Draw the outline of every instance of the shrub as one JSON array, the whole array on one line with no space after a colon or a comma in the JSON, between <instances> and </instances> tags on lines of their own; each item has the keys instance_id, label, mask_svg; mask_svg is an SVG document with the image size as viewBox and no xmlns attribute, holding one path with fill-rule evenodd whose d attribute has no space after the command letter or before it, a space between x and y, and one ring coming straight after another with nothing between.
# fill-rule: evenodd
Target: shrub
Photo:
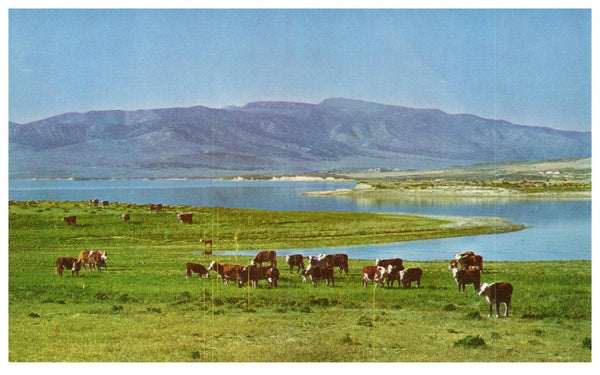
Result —
<instances>
[{"instance_id":1,"label":"shrub","mask_svg":"<svg viewBox=\"0 0 600 375\"><path fill-rule=\"evenodd\" d=\"M455 304L452 303L444 305L442 309L445 311L454 311L458 308L457 307Z\"/></svg>"},{"instance_id":2,"label":"shrub","mask_svg":"<svg viewBox=\"0 0 600 375\"><path fill-rule=\"evenodd\" d=\"M477 336L473 336L469 335L464 338L457 341L454 344L455 348L457 346L472 348L484 347L486 345L484 339L478 335Z\"/></svg>"},{"instance_id":3,"label":"shrub","mask_svg":"<svg viewBox=\"0 0 600 375\"><path fill-rule=\"evenodd\" d=\"M591 338L589 337L585 337L582 343L583 347L591 350L592 342Z\"/></svg>"},{"instance_id":4,"label":"shrub","mask_svg":"<svg viewBox=\"0 0 600 375\"><path fill-rule=\"evenodd\" d=\"M354 343L352 338L351 338L349 333L346 333L346 335L342 337L341 342L348 345L352 345Z\"/></svg>"},{"instance_id":5,"label":"shrub","mask_svg":"<svg viewBox=\"0 0 600 375\"><path fill-rule=\"evenodd\" d=\"M362 316L361 316L357 322L357 325L368 327L373 327L372 319L369 317L364 315Z\"/></svg>"},{"instance_id":6,"label":"shrub","mask_svg":"<svg viewBox=\"0 0 600 375\"><path fill-rule=\"evenodd\" d=\"M465 316L466 319L473 319L477 320L482 319L482 317L478 311L472 311L468 313Z\"/></svg>"}]
</instances>

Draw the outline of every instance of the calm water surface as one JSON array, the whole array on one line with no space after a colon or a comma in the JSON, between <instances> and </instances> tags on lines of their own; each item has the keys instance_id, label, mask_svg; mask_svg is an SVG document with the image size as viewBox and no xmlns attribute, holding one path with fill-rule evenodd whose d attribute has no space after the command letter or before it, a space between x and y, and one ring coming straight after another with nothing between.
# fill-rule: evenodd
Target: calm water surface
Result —
<instances>
[{"instance_id":1,"label":"calm water surface","mask_svg":"<svg viewBox=\"0 0 600 375\"><path fill-rule=\"evenodd\" d=\"M9 181L9 200L46 200L85 201L96 198L104 200L134 203L160 203L174 205L213 206L275 210L318 211L353 211L471 216L497 216L504 217L513 222L528 225L527 229L512 233L399 243L382 245L329 248L277 250L280 255L295 253L310 254L345 252L352 258L363 259L398 257L409 260L428 260L449 259L454 253L470 250L481 253L486 260L591 260L591 199L565 200L532 200L460 198L413 197L390 199L358 199L306 196L298 194L309 191L330 190L353 187L355 183L325 182L226 181L202 180L60 181L29 181ZM244 254L229 251L227 254Z\"/></svg>"}]
</instances>

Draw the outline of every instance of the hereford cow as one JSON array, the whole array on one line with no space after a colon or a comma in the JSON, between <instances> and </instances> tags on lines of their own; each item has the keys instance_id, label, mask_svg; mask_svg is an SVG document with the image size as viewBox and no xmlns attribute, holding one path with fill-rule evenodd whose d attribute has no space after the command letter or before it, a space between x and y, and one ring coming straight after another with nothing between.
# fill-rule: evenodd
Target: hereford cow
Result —
<instances>
[{"instance_id":1,"label":"hereford cow","mask_svg":"<svg viewBox=\"0 0 600 375\"><path fill-rule=\"evenodd\" d=\"M404 288L410 288L412 281L416 281L418 289L420 286L422 274L422 268L410 268L399 271L399 283L401 283Z\"/></svg>"},{"instance_id":2,"label":"hereford cow","mask_svg":"<svg viewBox=\"0 0 600 375\"><path fill-rule=\"evenodd\" d=\"M276 288L278 284L278 280L280 275L279 271L276 267L268 266L257 266L252 262L248 267L244 267L240 273L239 286L243 286L247 284L251 287L256 287L259 280L267 280L268 286L270 288Z\"/></svg>"},{"instance_id":3,"label":"hereford cow","mask_svg":"<svg viewBox=\"0 0 600 375\"><path fill-rule=\"evenodd\" d=\"M186 265L186 278L191 277L192 277L192 273L197 273L200 279L203 275L207 280L209 277L209 271L206 267L201 264L194 263L188 262Z\"/></svg>"},{"instance_id":4,"label":"hereford cow","mask_svg":"<svg viewBox=\"0 0 600 375\"><path fill-rule=\"evenodd\" d=\"M209 271L213 270L217 272L217 274L221 277L223 281L223 285L228 285L228 280L239 280L240 276L240 272L244 269L244 266L231 264L220 264L214 261L212 261L207 270Z\"/></svg>"},{"instance_id":5,"label":"hereford cow","mask_svg":"<svg viewBox=\"0 0 600 375\"><path fill-rule=\"evenodd\" d=\"M363 278L362 282L364 287L366 288L369 281L372 281L375 285L376 288L380 284L383 288L383 282L387 276L387 271L384 267L380 266L370 266L366 265L368 266L363 266L362 270Z\"/></svg>"},{"instance_id":6,"label":"hereford cow","mask_svg":"<svg viewBox=\"0 0 600 375\"><path fill-rule=\"evenodd\" d=\"M100 202L99 201L98 199L93 199L95 200L88 200L88 206L98 206Z\"/></svg>"},{"instance_id":7,"label":"hereford cow","mask_svg":"<svg viewBox=\"0 0 600 375\"><path fill-rule=\"evenodd\" d=\"M481 270L483 269L483 261L482 256L478 255L471 251L467 251L460 254L455 254L454 258L456 267L460 269L477 268ZM452 261L451 266L452 268Z\"/></svg>"},{"instance_id":8,"label":"hereford cow","mask_svg":"<svg viewBox=\"0 0 600 375\"><path fill-rule=\"evenodd\" d=\"M401 258L393 258L391 259L382 259L384 260L376 259L375 262L375 266L380 266L386 268L387 274L386 279L386 283L388 287L393 287L394 281L399 279L399 271L404 270L403 261Z\"/></svg>"},{"instance_id":9,"label":"hereford cow","mask_svg":"<svg viewBox=\"0 0 600 375\"><path fill-rule=\"evenodd\" d=\"M271 250L269 251L263 251L259 252L253 260L254 264L256 264L262 267L262 263L269 262L271 262L271 266L277 267L276 252L276 251Z\"/></svg>"},{"instance_id":10,"label":"hereford cow","mask_svg":"<svg viewBox=\"0 0 600 375\"><path fill-rule=\"evenodd\" d=\"M324 258L320 258L317 256L308 255L308 265L307 269L312 267L328 265L328 263L326 259Z\"/></svg>"},{"instance_id":11,"label":"hereford cow","mask_svg":"<svg viewBox=\"0 0 600 375\"><path fill-rule=\"evenodd\" d=\"M294 267L297 267L297 272L299 272L301 268L303 271L305 268L304 262L303 259L304 259L303 255L299 254L294 254L292 255L286 255L286 262L290 267L290 273L292 273Z\"/></svg>"},{"instance_id":12,"label":"hereford cow","mask_svg":"<svg viewBox=\"0 0 600 375\"><path fill-rule=\"evenodd\" d=\"M75 274L79 277L79 271L81 268L81 263L78 259L70 257L61 257L56 260L56 271L61 277L63 274L63 270L68 269L72 271L71 277Z\"/></svg>"},{"instance_id":13,"label":"hereford cow","mask_svg":"<svg viewBox=\"0 0 600 375\"><path fill-rule=\"evenodd\" d=\"M67 223L69 225L76 225L76 217L74 214L73 216L69 216L65 217L62 218L62 221Z\"/></svg>"},{"instance_id":14,"label":"hereford cow","mask_svg":"<svg viewBox=\"0 0 600 375\"><path fill-rule=\"evenodd\" d=\"M123 222L130 222L130 214L128 213L124 213L123 212L122 217Z\"/></svg>"},{"instance_id":15,"label":"hereford cow","mask_svg":"<svg viewBox=\"0 0 600 375\"><path fill-rule=\"evenodd\" d=\"M504 303L506 308L504 316L508 317L510 307L513 290L513 286L507 282L490 283L483 283L480 288L479 295L485 297L489 305L489 317L491 317L493 312L493 305L496 304L496 316L499 316L500 303Z\"/></svg>"},{"instance_id":16,"label":"hereford cow","mask_svg":"<svg viewBox=\"0 0 600 375\"><path fill-rule=\"evenodd\" d=\"M315 287L317 286L317 281L325 280L327 287L331 283L332 288L334 285L334 269L325 265L320 266L310 267L303 271L303 278L305 281L308 276Z\"/></svg>"},{"instance_id":17,"label":"hereford cow","mask_svg":"<svg viewBox=\"0 0 600 375\"><path fill-rule=\"evenodd\" d=\"M104 207L108 207L109 205L109 201L108 201L104 200L106 201L102 201L102 206Z\"/></svg>"},{"instance_id":18,"label":"hereford cow","mask_svg":"<svg viewBox=\"0 0 600 375\"><path fill-rule=\"evenodd\" d=\"M339 267L339 272L341 275L344 270L347 276L348 273L348 254L332 254L326 255L320 254L318 259L323 259L327 263L329 267Z\"/></svg>"},{"instance_id":19,"label":"hereford cow","mask_svg":"<svg viewBox=\"0 0 600 375\"><path fill-rule=\"evenodd\" d=\"M453 269L454 277L456 282L458 286L458 290L464 292L466 284L473 284L476 292L478 292L480 284L481 275L481 271L479 269L475 269L471 268L472 269L467 269L463 270Z\"/></svg>"},{"instance_id":20,"label":"hereford cow","mask_svg":"<svg viewBox=\"0 0 600 375\"><path fill-rule=\"evenodd\" d=\"M193 213L177 213L177 218L180 223L186 223L193 224Z\"/></svg>"},{"instance_id":21,"label":"hereford cow","mask_svg":"<svg viewBox=\"0 0 600 375\"><path fill-rule=\"evenodd\" d=\"M102 268L106 268L106 251L92 250L88 250L86 251L82 251L79 255L78 259L82 264L84 269L90 269L88 270L96 269L100 270Z\"/></svg>"},{"instance_id":22,"label":"hereford cow","mask_svg":"<svg viewBox=\"0 0 600 375\"><path fill-rule=\"evenodd\" d=\"M153 211L160 212L162 210L163 206L162 204L148 204L147 207L150 212L150 213L155 212Z\"/></svg>"}]
</instances>

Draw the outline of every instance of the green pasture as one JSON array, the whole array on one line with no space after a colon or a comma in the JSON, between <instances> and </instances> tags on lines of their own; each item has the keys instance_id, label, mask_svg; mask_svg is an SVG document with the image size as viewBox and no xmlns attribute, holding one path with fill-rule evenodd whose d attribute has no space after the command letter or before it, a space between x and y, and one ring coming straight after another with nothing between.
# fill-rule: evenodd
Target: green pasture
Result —
<instances>
[{"instance_id":1,"label":"green pasture","mask_svg":"<svg viewBox=\"0 0 600 375\"><path fill-rule=\"evenodd\" d=\"M281 276L278 289L268 289L265 280L255 289L224 286L212 271L210 279L185 278L185 263L196 262L208 266L211 260L227 263L247 264L257 250L353 243L359 239L375 242L388 237L444 235L444 221L410 216L337 213L298 213L167 206L161 214L149 214L142 205L111 204L109 208L96 208L73 202L10 202L9 213L9 362L65 361L140 362L227 362L246 361L313 362L317 361L410 362L485 361L516 362L558 361L591 362L591 261L548 262L484 262L482 282L510 281L515 289L510 318L487 318L488 304L474 293L472 286L459 293L445 261L423 262L407 259L404 266L423 268L422 287L409 289L362 287L360 269L374 260L350 260L350 274L336 275L334 288L302 282L299 274L288 271L283 256L278 259ZM107 250L106 271L82 271L79 278L54 274L54 262L58 256L75 256L84 249ZM200 238L215 238L214 255L201 255ZM193 225L177 223L175 212L195 212ZM238 256L220 256L218 250L253 249ZM75 213L78 225L69 226L59 219ZM121 212L131 212L131 223L122 223Z\"/></svg>"}]
</instances>

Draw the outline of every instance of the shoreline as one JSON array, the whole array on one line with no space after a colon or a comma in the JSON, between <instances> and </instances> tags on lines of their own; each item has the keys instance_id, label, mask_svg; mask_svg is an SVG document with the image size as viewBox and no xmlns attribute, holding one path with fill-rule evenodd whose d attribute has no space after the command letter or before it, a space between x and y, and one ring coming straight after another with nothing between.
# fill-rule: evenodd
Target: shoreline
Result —
<instances>
[{"instance_id":1,"label":"shoreline","mask_svg":"<svg viewBox=\"0 0 600 375\"><path fill-rule=\"evenodd\" d=\"M322 196L352 198L352 199L363 198L426 197L455 198L468 198L491 199L495 198L512 199L591 199L592 196L591 191L575 191L555 192L549 191L545 192L527 193L500 188L458 188L454 187L442 188L429 188L420 190L412 189L381 189L369 187L357 187L350 189L339 189L323 191L316 191L300 193L300 195L313 196Z\"/></svg>"}]
</instances>

